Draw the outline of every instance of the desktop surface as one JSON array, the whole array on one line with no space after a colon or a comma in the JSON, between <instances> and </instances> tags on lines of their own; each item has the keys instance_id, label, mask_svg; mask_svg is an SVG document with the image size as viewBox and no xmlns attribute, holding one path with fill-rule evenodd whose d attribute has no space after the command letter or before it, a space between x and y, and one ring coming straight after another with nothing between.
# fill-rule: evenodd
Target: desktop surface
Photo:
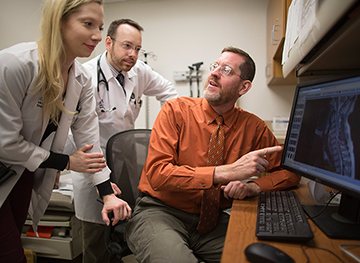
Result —
<instances>
[{"instance_id":1,"label":"desktop surface","mask_svg":"<svg viewBox=\"0 0 360 263\"><path fill-rule=\"evenodd\" d=\"M247 246L255 242L261 242L270 244L278 248L293 258L297 262L307 262L306 256L302 250L301 245L305 245L304 249L309 257L311 262L341 262L330 253L319 249L309 248L305 246L325 248L333 252L345 262L358 262L339 249L339 244L360 244L360 241L356 240L330 239L310 220L308 220L315 238L307 242L289 242L271 241L259 240L255 235L258 199L258 197L253 197L242 200L234 200L226 238L221 262L226 263L249 262L246 258L244 251ZM312 205L314 204L306 184L300 184L298 187L289 189L296 192L302 205ZM347 249L360 256L360 247Z\"/></svg>"}]
</instances>

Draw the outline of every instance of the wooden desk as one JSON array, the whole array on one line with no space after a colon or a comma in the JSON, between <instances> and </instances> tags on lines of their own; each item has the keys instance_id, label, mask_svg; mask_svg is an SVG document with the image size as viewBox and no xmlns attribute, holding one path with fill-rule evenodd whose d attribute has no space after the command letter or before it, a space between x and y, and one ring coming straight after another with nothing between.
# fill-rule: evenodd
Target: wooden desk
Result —
<instances>
[{"instance_id":1,"label":"wooden desk","mask_svg":"<svg viewBox=\"0 0 360 263\"><path fill-rule=\"evenodd\" d=\"M339 248L339 244L343 244L360 243L360 241L354 240L348 240L330 239L309 220L310 225L314 234L314 239L304 243L299 243L279 242L260 240L255 236L256 220L257 214L258 196L244 200L237 200L233 202L232 210L229 223L221 263L227 263L248 262L244 253L245 248L250 244L256 242L261 242L270 244L280 249L292 257L298 263L308 261L300 246L302 244L324 248L328 249L333 252L345 262L356 262L354 259L345 253ZM340 261L329 252L318 249L304 247L312 263L315 262L324 262L331 263ZM302 184L293 190L298 194L301 204L306 205L314 204L306 184ZM346 247L358 256L360 255L360 248Z\"/></svg>"}]
</instances>

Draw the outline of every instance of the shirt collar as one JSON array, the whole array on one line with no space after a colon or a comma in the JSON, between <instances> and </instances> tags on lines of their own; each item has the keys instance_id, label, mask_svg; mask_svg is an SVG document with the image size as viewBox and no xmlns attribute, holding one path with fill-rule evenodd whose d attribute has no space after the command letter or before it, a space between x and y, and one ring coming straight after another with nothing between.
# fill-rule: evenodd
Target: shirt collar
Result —
<instances>
[{"instance_id":1,"label":"shirt collar","mask_svg":"<svg viewBox=\"0 0 360 263\"><path fill-rule=\"evenodd\" d=\"M203 102L202 105L204 112L207 124L209 125L210 124L214 121L219 114L213 110L213 109L209 104L205 98L202 98ZM236 119L236 110L234 106L232 109L227 112L223 114L220 114L223 116L224 120L224 124L229 127L230 125L231 127Z\"/></svg>"},{"instance_id":2,"label":"shirt collar","mask_svg":"<svg viewBox=\"0 0 360 263\"><path fill-rule=\"evenodd\" d=\"M108 62L107 57L107 51L105 55L107 65L108 65L111 72L114 78L116 78L120 72L119 72Z\"/></svg>"}]
</instances>

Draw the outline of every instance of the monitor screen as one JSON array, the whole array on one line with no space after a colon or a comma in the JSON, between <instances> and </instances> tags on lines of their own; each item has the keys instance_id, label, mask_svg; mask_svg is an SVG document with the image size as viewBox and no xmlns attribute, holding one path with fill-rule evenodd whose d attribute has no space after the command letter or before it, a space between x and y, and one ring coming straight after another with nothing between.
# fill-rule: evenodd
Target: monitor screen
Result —
<instances>
[{"instance_id":1,"label":"monitor screen","mask_svg":"<svg viewBox=\"0 0 360 263\"><path fill-rule=\"evenodd\" d=\"M330 186L342 192L341 206L357 204L353 215L343 215L354 223L358 222L359 209L358 202L360 198L360 80L360 75L325 81L320 80L298 84L296 89L281 162L282 167L320 183ZM336 211L337 215L342 211ZM351 198L347 203L347 198ZM334 227L329 225L330 229Z\"/></svg>"}]
</instances>

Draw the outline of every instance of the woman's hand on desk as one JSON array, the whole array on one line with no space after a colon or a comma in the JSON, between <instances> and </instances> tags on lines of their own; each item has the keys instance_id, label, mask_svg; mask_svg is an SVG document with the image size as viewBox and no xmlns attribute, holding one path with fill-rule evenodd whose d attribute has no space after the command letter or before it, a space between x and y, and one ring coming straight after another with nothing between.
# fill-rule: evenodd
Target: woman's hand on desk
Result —
<instances>
[{"instance_id":1,"label":"woman's hand on desk","mask_svg":"<svg viewBox=\"0 0 360 263\"><path fill-rule=\"evenodd\" d=\"M98 172L102 170L102 168L106 167L106 161L104 157L103 153L88 153L87 151L91 150L93 147L93 145L85 145L78 150L72 155L69 158L69 163L67 169L70 170L77 172L84 173L93 173Z\"/></svg>"},{"instance_id":2,"label":"woman's hand on desk","mask_svg":"<svg viewBox=\"0 0 360 263\"><path fill-rule=\"evenodd\" d=\"M243 199L248 196L257 196L261 190L259 186L257 184L253 182L243 183L239 181L234 181L232 182L231 182L226 185L221 186L221 188L224 192L224 197L228 199Z\"/></svg>"}]
</instances>

